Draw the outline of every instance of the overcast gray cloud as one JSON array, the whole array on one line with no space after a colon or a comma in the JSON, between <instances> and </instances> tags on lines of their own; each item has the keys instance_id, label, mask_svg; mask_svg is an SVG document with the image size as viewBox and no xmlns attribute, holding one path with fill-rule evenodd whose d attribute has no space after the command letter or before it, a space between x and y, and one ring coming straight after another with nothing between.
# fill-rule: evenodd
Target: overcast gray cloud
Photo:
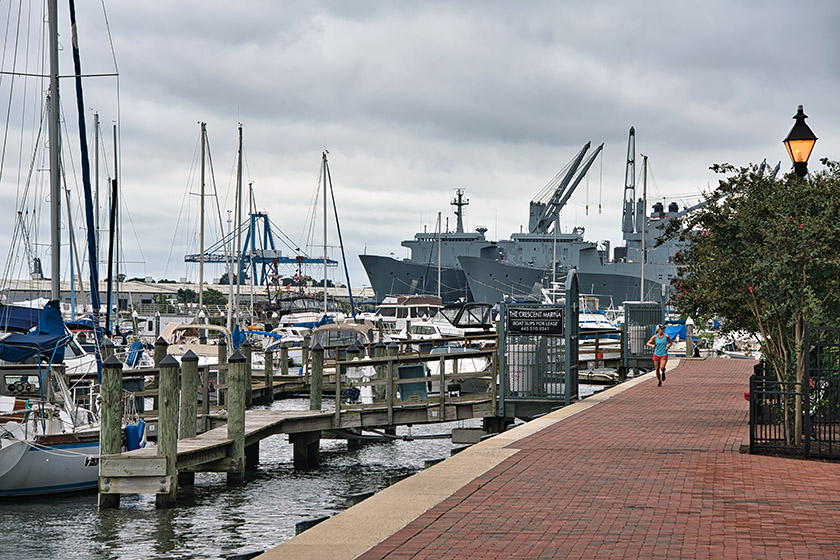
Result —
<instances>
[{"instance_id":1,"label":"overcast gray cloud","mask_svg":"<svg viewBox=\"0 0 840 560\"><path fill-rule=\"evenodd\" d=\"M788 162L781 142L800 103L819 138L810 167L819 168L819 157L840 158L840 120L834 102L840 83L839 5L831 0L807 2L712 1L701 3L593 1L589 2L209 2L205 1L120 3L106 5L119 73L121 175L126 212L123 240L128 276L198 277L194 265L183 264L183 253L197 251L197 187L195 155L199 121L207 122L223 219L231 207L237 122L245 127L246 182L253 182L256 202L288 234L301 244L322 151L327 148L353 283L368 283L356 256L363 252L406 256L399 243L427 225L431 231L438 211L451 216L449 201L456 186L468 191L467 226L486 225L491 237L506 237L527 222L528 202L587 140L607 143L602 157L573 197L563 217L563 226L585 225L588 239L620 241L619 221L628 128L636 126L638 151L650 156L653 196L693 203L716 178L707 168L713 163ZM99 2L78 5L83 66L88 73L112 73L114 66ZM21 141L19 129L32 128L34 107L23 121L13 103L0 195L0 203L11 209L31 151L31 136ZM86 107L100 111L110 148L110 124L117 119L115 79L94 77L85 82ZM70 147L64 158L77 157L73 83L64 80L62 90ZM2 69L37 68L37 55L13 57L8 36ZM62 74L70 74L68 17L62 12ZM23 80L3 78L0 106L6 108L11 87L20 96ZM17 3L11 2L0 16L17 28ZM6 254L12 229L10 216L0 234L0 248ZM38 98L43 86L29 79L28 98ZM69 178L76 198L80 178ZM49 239L45 230L38 233L39 243ZM214 217L207 229L219 230Z\"/></svg>"}]
</instances>

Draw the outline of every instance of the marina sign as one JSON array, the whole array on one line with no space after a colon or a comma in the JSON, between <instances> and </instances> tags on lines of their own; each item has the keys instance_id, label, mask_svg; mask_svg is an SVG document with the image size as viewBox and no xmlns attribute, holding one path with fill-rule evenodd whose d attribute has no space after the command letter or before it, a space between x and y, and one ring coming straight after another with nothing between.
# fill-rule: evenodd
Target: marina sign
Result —
<instances>
[{"instance_id":1,"label":"marina sign","mask_svg":"<svg viewBox=\"0 0 840 560\"><path fill-rule=\"evenodd\" d=\"M506 322L507 334L512 335L563 335L565 323L564 318L564 311L562 307L550 306L552 307L507 307Z\"/></svg>"}]
</instances>

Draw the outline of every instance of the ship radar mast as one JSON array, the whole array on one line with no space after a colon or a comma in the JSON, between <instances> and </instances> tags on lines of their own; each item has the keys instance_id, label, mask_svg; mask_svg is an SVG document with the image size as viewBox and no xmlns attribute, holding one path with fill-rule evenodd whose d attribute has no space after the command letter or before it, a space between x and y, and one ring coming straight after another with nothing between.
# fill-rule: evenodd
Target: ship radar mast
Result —
<instances>
[{"instance_id":1,"label":"ship radar mast","mask_svg":"<svg viewBox=\"0 0 840 560\"><path fill-rule=\"evenodd\" d=\"M627 158L625 177L625 181L622 223L622 232L626 234L634 232L636 218L634 210L635 202L635 130L632 126L629 131Z\"/></svg>"},{"instance_id":2,"label":"ship radar mast","mask_svg":"<svg viewBox=\"0 0 840 560\"><path fill-rule=\"evenodd\" d=\"M458 188L456 190L456 197L451 201L451 205L456 207L455 214L457 218L457 224L456 233L464 233L463 220L463 207L469 205L469 199L464 197L464 189Z\"/></svg>"}]
</instances>

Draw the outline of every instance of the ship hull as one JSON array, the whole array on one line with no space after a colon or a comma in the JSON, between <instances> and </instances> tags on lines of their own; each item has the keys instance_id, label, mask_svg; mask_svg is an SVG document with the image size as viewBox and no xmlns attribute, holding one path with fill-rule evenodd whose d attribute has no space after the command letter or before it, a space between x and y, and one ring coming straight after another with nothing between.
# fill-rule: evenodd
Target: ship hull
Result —
<instances>
[{"instance_id":1,"label":"ship hull","mask_svg":"<svg viewBox=\"0 0 840 560\"><path fill-rule=\"evenodd\" d=\"M469 287L475 301L493 304L506 299L521 299L530 298L541 299L540 289L551 285L552 275L550 270L539 269L507 264L496 261L461 256L460 262L466 276ZM595 270L588 268L578 268L578 276L581 293L598 295L600 308L620 305L623 301L638 301L640 297L640 265L636 263L619 262L602 264ZM667 279L663 266L646 265L645 294L644 299L648 301L664 301L663 283L658 280L659 275ZM558 275L558 281L564 280L566 275Z\"/></svg>"},{"instance_id":2,"label":"ship hull","mask_svg":"<svg viewBox=\"0 0 840 560\"><path fill-rule=\"evenodd\" d=\"M420 264L410 261L400 261L387 256L361 255L359 257L371 283L377 301L381 301L388 295L438 295L438 269L435 265ZM454 267L440 267L440 296L444 304L461 300L473 301L464 271Z\"/></svg>"}]
</instances>

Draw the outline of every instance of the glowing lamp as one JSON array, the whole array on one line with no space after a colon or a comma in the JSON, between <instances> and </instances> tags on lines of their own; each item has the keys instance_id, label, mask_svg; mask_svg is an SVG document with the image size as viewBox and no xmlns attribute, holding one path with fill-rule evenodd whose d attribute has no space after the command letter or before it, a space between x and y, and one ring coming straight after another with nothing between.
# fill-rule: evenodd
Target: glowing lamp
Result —
<instances>
[{"instance_id":1,"label":"glowing lamp","mask_svg":"<svg viewBox=\"0 0 840 560\"><path fill-rule=\"evenodd\" d=\"M802 105L799 105L797 112L793 117L796 122L783 142L785 145L794 167L795 172L801 177L807 176L807 163L817 138L804 120L808 117L804 113Z\"/></svg>"}]
</instances>

